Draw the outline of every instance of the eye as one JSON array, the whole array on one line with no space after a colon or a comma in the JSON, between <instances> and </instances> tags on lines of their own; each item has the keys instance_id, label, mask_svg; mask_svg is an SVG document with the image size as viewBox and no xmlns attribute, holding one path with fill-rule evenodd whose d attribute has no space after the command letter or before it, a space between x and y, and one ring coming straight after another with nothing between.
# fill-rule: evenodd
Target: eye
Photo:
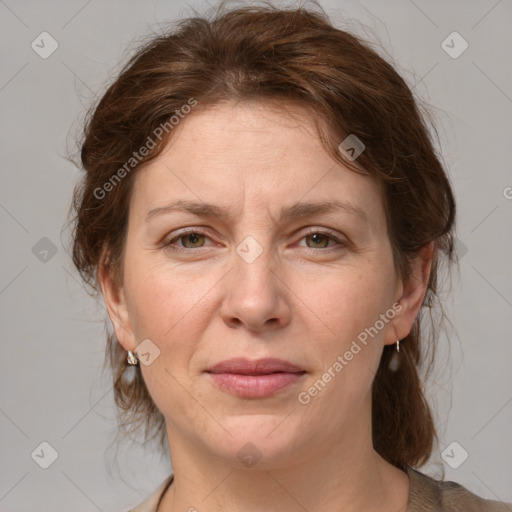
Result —
<instances>
[{"instance_id":1,"label":"eye","mask_svg":"<svg viewBox=\"0 0 512 512\"><path fill-rule=\"evenodd\" d=\"M182 232L162 243L166 249L187 251L188 250L199 249L215 244L206 244L206 241L211 239L203 232L196 229L186 232ZM309 249L329 249L333 247L336 249L344 248L348 245L332 234L324 231L316 230L308 233L301 238L301 241L306 239L306 247ZM299 243L299 246L305 246Z\"/></svg>"},{"instance_id":2,"label":"eye","mask_svg":"<svg viewBox=\"0 0 512 512\"><path fill-rule=\"evenodd\" d=\"M300 240L306 240L306 246L311 249L325 249L333 246L340 245L345 248L346 244L344 243L336 237L329 233L321 231L312 231L306 235ZM309 239L311 242L307 243Z\"/></svg>"},{"instance_id":3,"label":"eye","mask_svg":"<svg viewBox=\"0 0 512 512\"><path fill-rule=\"evenodd\" d=\"M192 231L184 232L163 243L165 247L180 250L185 250L201 248L205 246L205 241L209 239L205 233L196 230ZM182 240L181 245L174 242Z\"/></svg>"}]
</instances>

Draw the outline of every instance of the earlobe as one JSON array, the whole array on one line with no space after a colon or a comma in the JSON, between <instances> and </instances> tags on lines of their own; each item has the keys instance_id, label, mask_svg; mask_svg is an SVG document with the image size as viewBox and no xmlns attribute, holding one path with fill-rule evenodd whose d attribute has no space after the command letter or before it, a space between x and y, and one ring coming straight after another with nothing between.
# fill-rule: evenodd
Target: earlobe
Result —
<instances>
[{"instance_id":1,"label":"earlobe","mask_svg":"<svg viewBox=\"0 0 512 512\"><path fill-rule=\"evenodd\" d=\"M135 338L131 326L123 286L116 283L107 265L100 263L98 267L98 277L107 311L113 326L117 340L122 345L125 350L134 350L136 346Z\"/></svg>"},{"instance_id":2,"label":"earlobe","mask_svg":"<svg viewBox=\"0 0 512 512\"><path fill-rule=\"evenodd\" d=\"M422 306L428 287L434 254L435 247L434 242L429 242L420 250L418 254L411 263L411 272L409 278L403 282L403 289L402 294L398 301L401 307L399 314L397 314L393 322L394 333L393 338L386 341L386 343L390 344L405 338L409 334Z\"/></svg>"}]
</instances>

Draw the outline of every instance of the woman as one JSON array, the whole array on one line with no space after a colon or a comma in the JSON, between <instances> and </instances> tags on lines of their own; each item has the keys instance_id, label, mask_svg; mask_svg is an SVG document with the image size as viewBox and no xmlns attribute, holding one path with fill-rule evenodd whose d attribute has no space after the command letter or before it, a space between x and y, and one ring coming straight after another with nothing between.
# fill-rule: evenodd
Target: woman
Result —
<instances>
[{"instance_id":1,"label":"woman","mask_svg":"<svg viewBox=\"0 0 512 512\"><path fill-rule=\"evenodd\" d=\"M103 294L114 331L108 338L108 353L114 374L115 399L125 423L168 441L174 473L143 503L131 510L161 512L231 510L340 511L509 510L504 503L482 499L456 483L435 480L414 469L425 463L435 447L436 433L418 369L436 336L433 328L429 340L420 329L421 312L436 305L439 263L453 261L454 199L449 180L437 156L409 88L393 68L357 38L332 26L324 13L253 6L227 10L221 5L215 18L185 19L175 31L150 41L130 60L90 115L80 155L86 175L75 191L74 263L85 281Z\"/></svg>"}]
</instances>

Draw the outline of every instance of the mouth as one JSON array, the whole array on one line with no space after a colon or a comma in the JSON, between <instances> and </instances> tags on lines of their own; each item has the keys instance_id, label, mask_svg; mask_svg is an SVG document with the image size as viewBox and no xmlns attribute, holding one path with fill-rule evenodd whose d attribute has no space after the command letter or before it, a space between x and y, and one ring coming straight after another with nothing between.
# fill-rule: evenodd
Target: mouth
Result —
<instances>
[{"instance_id":1,"label":"mouth","mask_svg":"<svg viewBox=\"0 0 512 512\"><path fill-rule=\"evenodd\" d=\"M306 371L287 361L283 360L270 358L257 360L250 360L239 358L221 362L210 368L205 372L215 386L224 392L244 398L260 398L272 396L279 391L300 381Z\"/></svg>"}]
</instances>

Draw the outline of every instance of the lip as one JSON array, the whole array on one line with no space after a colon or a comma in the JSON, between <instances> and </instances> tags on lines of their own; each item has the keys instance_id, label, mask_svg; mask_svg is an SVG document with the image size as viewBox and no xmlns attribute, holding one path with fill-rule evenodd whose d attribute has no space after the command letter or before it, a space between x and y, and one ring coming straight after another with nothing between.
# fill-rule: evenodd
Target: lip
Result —
<instances>
[{"instance_id":1,"label":"lip","mask_svg":"<svg viewBox=\"0 0 512 512\"><path fill-rule=\"evenodd\" d=\"M231 394L246 398L261 398L273 395L282 389L299 381L306 371L285 360L270 358L255 360L250 360L242 358L237 358L218 363L206 371L207 375L218 388Z\"/></svg>"},{"instance_id":2,"label":"lip","mask_svg":"<svg viewBox=\"0 0 512 512\"><path fill-rule=\"evenodd\" d=\"M228 373L246 375L263 375L278 372L294 373L303 372L304 370L285 360L273 358L264 358L255 360L251 360L244 358L234 358L219 363L208 369L207 372L215 374Z\"/></svg>"}]
</instances>

